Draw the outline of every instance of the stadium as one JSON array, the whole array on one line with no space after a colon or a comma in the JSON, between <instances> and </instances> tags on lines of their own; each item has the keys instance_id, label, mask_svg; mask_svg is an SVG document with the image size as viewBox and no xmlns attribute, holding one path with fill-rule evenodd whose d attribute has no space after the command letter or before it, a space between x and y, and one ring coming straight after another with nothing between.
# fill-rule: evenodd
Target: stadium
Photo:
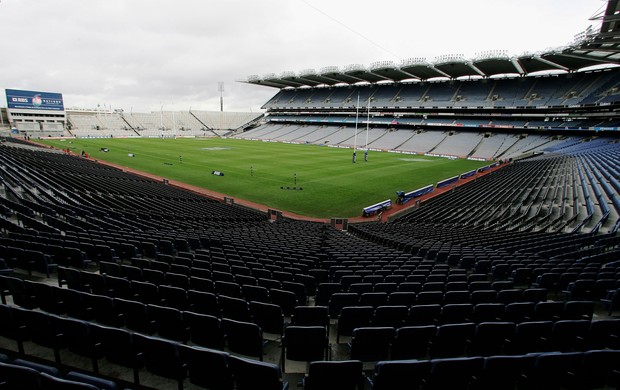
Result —
<instances>
[{"instance_id":1,"label":"stadium","mask_svg":"<svg viewBox=\"0 0 620 390\"><path fill-rule=\"evenodd\" d=\"M565 48L515 56L496 50L470 59L450 54L430 62L421 58L291 72L248 77L243 83L274 91L261 112L163 111L145 113L108 109L67 109L61 93L6 89L7 107L1 109L0 188L0 388L17 389L307 389L620 389L620 235L619 111L620 103L620 1L608 0L597 29L588 29Z\"/></svg>"}]
</instances>

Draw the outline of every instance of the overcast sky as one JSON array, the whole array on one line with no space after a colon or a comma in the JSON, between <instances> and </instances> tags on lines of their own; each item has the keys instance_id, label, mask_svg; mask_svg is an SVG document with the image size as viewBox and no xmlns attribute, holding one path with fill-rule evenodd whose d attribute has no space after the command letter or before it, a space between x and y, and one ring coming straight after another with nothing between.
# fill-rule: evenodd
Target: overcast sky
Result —
<instances>
[{"instance_id":1,"label":"overcast sky","mask_svg":"<svg viewBox=\"0 0 620 390\"><path fill-rule=\"evenodd\" d=\"M65 107L94 108L98 105L138 112L166 110L219 110L218 82L224 82L224 111L255 111L276 93L277 89L240 83L249 76L283 72L355 64L367 66L376 61L390 60L397 64L405 58L422 57L430 61L443 54L464 54L467 59L487 50L506 50L512 55L562 46L572 41L574 36L591 25L598 29L601 23L588 21L590 17L605 7L605 0L354 0L53 0L0 0L0 25L3 33L0 66L0 106L6 107L3 88L20 89L63 93Z\"/></svg>"}]
</instances>

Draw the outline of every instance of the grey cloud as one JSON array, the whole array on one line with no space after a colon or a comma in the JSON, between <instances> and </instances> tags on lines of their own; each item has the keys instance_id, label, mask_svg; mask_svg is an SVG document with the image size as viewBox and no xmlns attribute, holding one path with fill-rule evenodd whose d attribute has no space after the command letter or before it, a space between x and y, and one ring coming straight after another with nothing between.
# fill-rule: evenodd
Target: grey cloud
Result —
<instances>
[{"instance_id":1,"label":"grey cloud","mask_svg":"<svg viewBox=\"0 0 620 390\"><path fill-rule=\"evenodd\" d=\"M276 93L275 89L238 83L249 75L301 70L335 65L341 67L353 63L365 65L381 60L397 61L410 57L425 57L430 60L439 54L460 53L471 56L476 52L493 49L508 49L512 54L564 44L588 24L587 19L600 5L599 0L522 0L518 3L493 0L445 0L439 3L404 0L359 0L353 3L342 0L119 0L3 0L0 4L0 24L6 33L2 51L7 55L0 63L0 88L16 88L62 92L67 106L95 107L99 104L134 110L159 110L161 105L218 110L219 104L218 81L225 82L225 106L231 110L256 110ZM537 29L524 29L523 25L539 25Z\"/></svg>"}]
</instances>

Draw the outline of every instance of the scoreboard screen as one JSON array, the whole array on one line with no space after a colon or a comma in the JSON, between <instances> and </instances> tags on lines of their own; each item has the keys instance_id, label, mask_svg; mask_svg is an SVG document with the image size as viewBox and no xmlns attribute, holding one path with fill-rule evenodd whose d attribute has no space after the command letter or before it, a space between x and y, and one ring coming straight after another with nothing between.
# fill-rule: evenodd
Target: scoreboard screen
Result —
<instances>
[{"instance_id":1,"label":"scoreboard screen","mask_svg":"<svg viewBox=\"0 0 620 390\"><path fill-rule=\"evenodd\" d=\"M7 107L11 109L25 109L38 110L63 111L64 107L62 94L58 93L45 92L20 90L6 89Z\"/></svg>"}]
</instances>

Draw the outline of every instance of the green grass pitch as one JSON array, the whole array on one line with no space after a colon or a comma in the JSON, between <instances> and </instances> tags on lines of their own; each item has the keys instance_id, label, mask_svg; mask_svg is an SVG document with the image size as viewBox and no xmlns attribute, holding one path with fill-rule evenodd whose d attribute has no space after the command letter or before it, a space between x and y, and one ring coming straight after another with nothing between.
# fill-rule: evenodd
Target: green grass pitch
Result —
<instances>
[{"instance_id":1,"label":"green grass pitch","mask_svg":"<svg viewBox=\"0 0 620 390\"><path fill-rule=\"evenodd\" d=\"M455 160L417 155L370 151L368 162L364 161L363 150L357 150L357 163L352 164L352 149L331 148L323 146L212 138L163 139L155 138L115 139L42 140L46 144L79 153L83 150L93 158L110 162L222 193L230 197L249 200L276 209L319 218L360 216L364 207L388 199L396 200L396 191L410 191L488 164L484 162L461 159ZM215 170L223 172L225 176L217 176L210 173ZM297 187L303 190L280 189L281 187ZM101 152L100 148L109 148L109 153Z\"/></svg>"}]
</instances>

